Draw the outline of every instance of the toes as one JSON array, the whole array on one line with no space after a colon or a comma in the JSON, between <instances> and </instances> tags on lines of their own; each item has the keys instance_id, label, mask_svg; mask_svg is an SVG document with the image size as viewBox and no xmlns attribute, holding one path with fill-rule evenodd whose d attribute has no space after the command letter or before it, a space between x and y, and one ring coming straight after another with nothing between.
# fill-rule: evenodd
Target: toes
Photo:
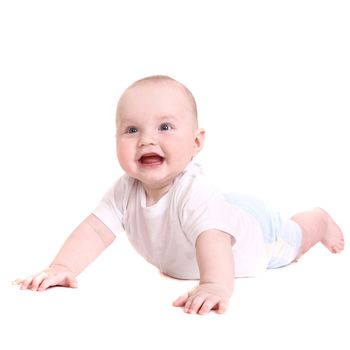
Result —
<instances>
[{"instance_id":1,"label":"toes","mask_svg":"<svg viewBox=\"0 0 350 350\"><path fill-rule=\"evenodd\" d=\"M344 241L342 241L333 246L332 247L331 249L332 253L340 253L344 248Z\"/></svg>"}]
</instances>

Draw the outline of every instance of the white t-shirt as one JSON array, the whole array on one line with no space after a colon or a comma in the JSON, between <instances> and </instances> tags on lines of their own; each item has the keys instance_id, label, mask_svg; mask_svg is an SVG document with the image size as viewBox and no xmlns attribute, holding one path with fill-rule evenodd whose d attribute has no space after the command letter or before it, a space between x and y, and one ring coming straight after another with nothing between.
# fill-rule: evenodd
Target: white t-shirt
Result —
<instances>
[{"instance_id":1,"label":"white t-shirt","mask_svg":"<svg viewBox=\"0 0 350 350\"><path fill-rule=\"evenodd\" d=\"M126 175L122 176L106 194L93 213L116 235L124 230L134 248L149 262L157 267L165 274L182 279L199 279L199 273L195 249L196 240L201 233L210 229L217 229L232 235L236 277L256 276L266 269L267 264L266 252L260 225L252 215L226 202L221 193L205 181L201 168L198 164L191 162L181 174L176 178L172 187L157 203L151 206L146 206L146 196L142 183Z\"/></svg>"}]
</instances>

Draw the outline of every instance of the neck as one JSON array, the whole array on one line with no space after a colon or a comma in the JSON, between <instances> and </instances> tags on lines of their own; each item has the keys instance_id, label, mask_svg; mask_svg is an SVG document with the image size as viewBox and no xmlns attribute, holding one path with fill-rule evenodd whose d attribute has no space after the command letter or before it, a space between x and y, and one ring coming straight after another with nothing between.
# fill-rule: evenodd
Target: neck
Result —
<instances>
[{"instance_id":1,"label":"neck","mask_svg":"<svg viewBox=\"0 0 350 350\"><path fill-rule=\"evenodd\" d=\"M147 206L151 206L157 203L169 190L171 186L172 185L168 185L161 188L153 189L147 188L145 185L144 188L146 196L146 204Z\"/></svg>"}]
</instances>

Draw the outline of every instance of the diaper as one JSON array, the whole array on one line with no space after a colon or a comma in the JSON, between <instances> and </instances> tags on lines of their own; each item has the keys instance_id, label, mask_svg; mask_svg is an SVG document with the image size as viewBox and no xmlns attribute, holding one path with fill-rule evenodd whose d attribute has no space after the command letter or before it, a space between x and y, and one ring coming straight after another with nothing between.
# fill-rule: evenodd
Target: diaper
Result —
<instances>
[{"instance_id":1,"label":"diaper","mask_svg":"<svg viewBox=\"0 0 350 350\"><path fill-rule=\"evenodd\" d=\"M253 196L246 195L235 193L223 193L224 197L227 202L236 206L237 206L251 214L260 223L266 250L267 258L267 269L283 267L294 261L300 249L302 233L299 225L290 219L282 218L279 212L278 212L265 202Z\"/></svg>"},{"instance_id":2,"label":"diaper","mask_svg":"<svg viewBox=\"0 0 350 350\"><path fill-rule=\"evenodd\" d=\"M300 227L297 223L289 219L282 219L279 232L278 232L276 240L273 242L266 244L266 248L268 260L268 264L267 268L277 268L285 266L289 264L294 261L299 251L301 243L301 239L302 235Z\"/></svg>"}]
</instances>

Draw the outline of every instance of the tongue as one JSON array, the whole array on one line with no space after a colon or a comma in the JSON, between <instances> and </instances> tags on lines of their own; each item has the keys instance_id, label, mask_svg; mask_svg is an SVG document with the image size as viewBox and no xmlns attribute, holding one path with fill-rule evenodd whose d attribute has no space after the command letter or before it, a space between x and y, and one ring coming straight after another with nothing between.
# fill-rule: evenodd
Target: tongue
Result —
<instances>
[{"instance_id":1,"label":"tongue","mask_svg":"<svg viewBox=\"0 0 350 350\"><path fill-rule=\"evenodd\" d=\"M162 157L161 157L157 155L153 155L151 156L143 156L141 160L143 164L153 164L162 162Z\"/></svg>"}]
</instances>

